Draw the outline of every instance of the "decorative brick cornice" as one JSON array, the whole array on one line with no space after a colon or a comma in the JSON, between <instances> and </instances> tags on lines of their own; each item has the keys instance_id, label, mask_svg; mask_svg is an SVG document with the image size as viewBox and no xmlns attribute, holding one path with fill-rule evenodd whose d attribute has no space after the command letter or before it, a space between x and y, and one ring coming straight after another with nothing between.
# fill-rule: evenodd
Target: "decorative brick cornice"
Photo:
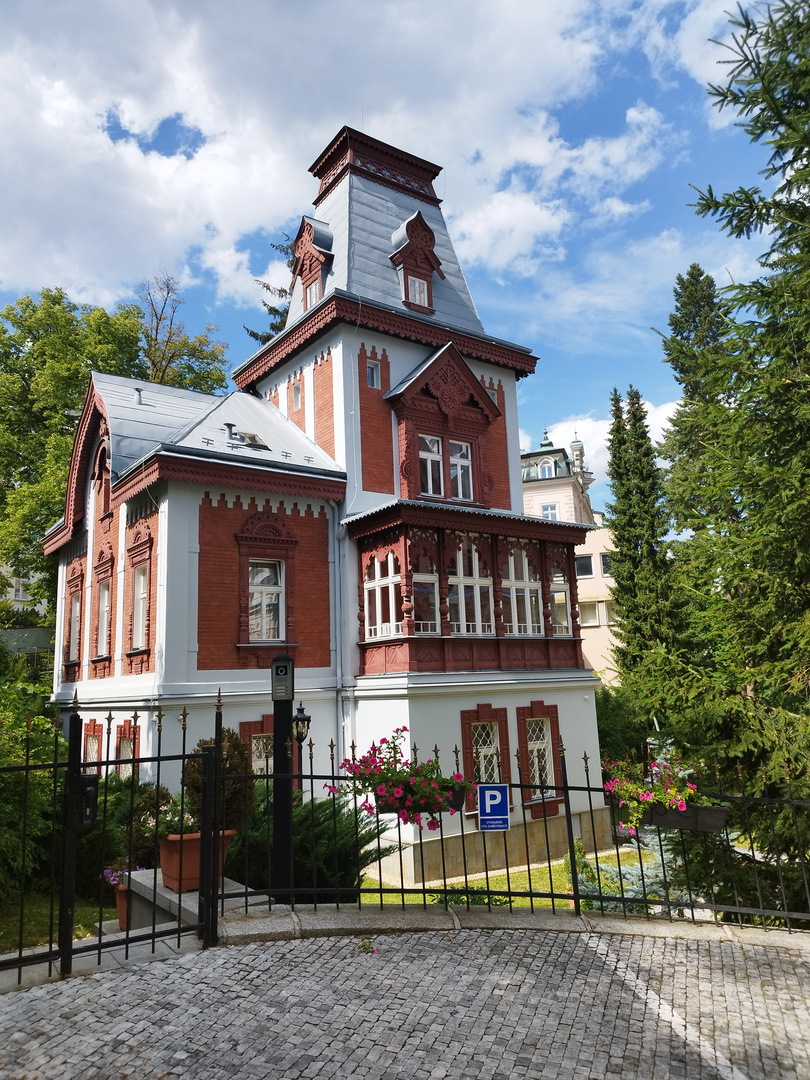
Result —
<instances>
[{"instance_id":1,"label":"decorative brick cornice","mask_svg":"<svg viewBox=\"0 0 810 1080\"><path fill-rule=\"evenodd\" d=\"M345 498L346 482L300 473L288 473L271 469L251 469L213 461L192 460L166 455L157 455L144 464L143 468L125 478L112 492L113 506L120 505L159 480L172 480L247 490L264 491L307 498L341 501Z\"/></svg>"},{"instance_id":2,"label":"decorative brick cornice","mask_svg":"<svg viewBox=\"0 0 810 1080\"><path fill-rule=\"evenodd\" d=\"M441 167L391 146L348 127L344 127L308 170L320 181L319 193L313 203L316 207L325 198L328 192L350 172L372 179L376 183L400 191L437 207L441 201L436 195L432 182L441 171Z\"/></svg>"},{"instance_id":3,"label":"decorative brick cornice","mask_svg":"<svg viewBox=\"0 0 810 1080\"><path fill-rule=\"evenodd\" d=\"M527 517L519 518L491 513L478 513L448 505L419 504L398 502L383 507L347 524L348 534L353 540L372 536L379 532L397 526L408 525L426 529L450 529L465 533L494 534L518 539L545 540L560 545L559 550L567 550L568 546L584 543L588 530L580 526Z\"/></svg>"},{"instance_id":4,"label":"decorative brick cornice","mask_svg":"<svg viewBox=\"0 0 810 1080\"><path fill-rule=\"evenodd\" d=\"M342 322L436 348L452 342L463 355L498 365L517 372L519 378L534 373L537 358L524 351L490 339L474 337L458 330L406 315L335 293L327 298L294 326L277 337L232 377L241 390L254 388L257 382L287 359L308 346L313 339L335 323Z\"/></svg>"}]
</instances>

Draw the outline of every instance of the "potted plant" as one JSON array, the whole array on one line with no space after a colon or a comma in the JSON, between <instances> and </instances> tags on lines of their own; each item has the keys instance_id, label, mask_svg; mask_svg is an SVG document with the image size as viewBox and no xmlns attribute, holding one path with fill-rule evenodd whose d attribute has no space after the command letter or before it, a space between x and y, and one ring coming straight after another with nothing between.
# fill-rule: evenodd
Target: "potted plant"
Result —
<instances>
[{"instance_id":1,"label":"potted plant","mask_svg":"<svg viewBox=\"0 0 810 1080\"><path fill-rule=\"evenodd\" d=\"M202 748L213 744L213 739L199 740L194 753L185 763L183 769L183 797L173 795L161 799L156 811L145 816L142 823L148 829L156 829L160 851L160 865L165 887L180 893L199 889L199 874L201 839L200 826L202 815ZM249 772L247 749L237 733L231 729L223 729L221 771L224 790L221 809L218 871L220 879L230 842L244 822L246 807L243 784Z\"/></svg>"},{"instance_id":2,"label":"potted plant","mask_svg":"<svg viewBox=\"0 0 810 1080\"><path fill-rule=\"evenodd\" d=\"M128 930L130 921L129 898L129 873L145 869L140 866L130 867L130 857L126 856L115 860L110 867L105 868L99 876L114 888L119 927L123 931Z\"/></svg>"},{"instance_id":3,"label":"potted plant","mask_svg":"<svg viewBox=\"0 0 810 1080\"><path fill-rule=\"evenodd\" d=\"M641 764L630 761L603 761L603 770L605 774L604 790L618 801L621 817L619 827L634 836L642 825L710 832L721 831L725 824L728 809L709 805L698 793L696 785L688 778L692 773L673 752L669 744L662 744L656 759L651 761L646 772Z\"/></svg>"},{"instance_id":4,"label":"potted plant","mask_svg":"<svg viewBox=\"0 0 810 1080\"><path fill-rule=\"evenodd\" d=\"M465 780L459 771L448 777L441 773L438 761L430 759L422 763L406 759L402 746L408 729L404 726L396 729L390 739L383 738L358 759L345 759L340 766L347 774L351 790L356 794L365 796L360 808L371 814L376 812L396 814L402 824L417 824L421 830L425 823L431 832L439 828L438 814L448 810L452 815L461 810L468 791L476 786L474 782ZM324 785L333 796L339 789L333 785Z\"/></svg>"}]
</instances>

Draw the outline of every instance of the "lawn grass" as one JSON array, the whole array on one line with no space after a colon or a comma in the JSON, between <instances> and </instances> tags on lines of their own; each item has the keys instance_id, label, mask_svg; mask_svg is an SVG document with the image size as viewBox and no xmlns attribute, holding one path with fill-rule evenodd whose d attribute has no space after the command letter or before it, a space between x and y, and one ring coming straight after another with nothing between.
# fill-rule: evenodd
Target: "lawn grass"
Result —
<instances>
[{"instance_id":1,"label":"lawn grass","mask_svg":"<svg viewBox=\"0 0 810 1080\"><path fill-rule=\"evenodd\" d=\"M512 900L512 906L523 908L535 907L552 908L552 899L545 897L529 897L530 886L533 893L552 891L556 894L569 893L571 887L568 873L560 862L551 865L552 886L549 885L549 867L510 872L508 878L506 872L490 873L488 888L493 894L510 890L514 894ZM441 889L433 885L417 892L403 894L399 892L383 893L382 904L401 906L403 902L412 905L423 905L427 893L427 903L431 904L436 896L441 903ZM369 906L380 905L380 895L377 881L367 877L362 882L362 904ZM487 889L487 879L480 874L469 878L470 888L476 892ZM452 883L448 888L464 890L464 881ZM555 899L554 907L567 907L566 899Z\"/></svg>"},{"instance_id":2,"label":"lawn grass","mask_svg":"<svg viewBox=\"0 0 810 1080\"><path fill-rule=\"evenodd\" d=\"M25 897L22 948L30 948L49 944L52 935L55 942L58 926L58 903L54 904L52 932L51 922L50 898L45 894L32 894ZM0 904L0 953L16 951L20 943L20 912L19 899ZM76 898L74 909L74 939L86 938L93 935L93 925L99 920L99 903ZM116 907L103 908L102 921L116 918Z\"/></svg>"}]
</instances>

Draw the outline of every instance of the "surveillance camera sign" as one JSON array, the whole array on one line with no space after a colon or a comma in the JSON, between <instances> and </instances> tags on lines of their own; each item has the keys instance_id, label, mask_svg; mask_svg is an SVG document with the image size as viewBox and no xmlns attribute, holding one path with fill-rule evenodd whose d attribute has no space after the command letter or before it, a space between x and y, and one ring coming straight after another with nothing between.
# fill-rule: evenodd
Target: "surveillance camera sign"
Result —
<instances>
[{"instance_id":1,"label":"surveillance camera sign","mask_svg":"<svg viewBox=\"0 0 810 1080\"><path fill-rule=\"evenodd\" d=\"M478 788L478 802L479 828L483 831L505 831L510 829L509 808L509 786L505 784L480 784Z\"/></svg>"}]
</instances>

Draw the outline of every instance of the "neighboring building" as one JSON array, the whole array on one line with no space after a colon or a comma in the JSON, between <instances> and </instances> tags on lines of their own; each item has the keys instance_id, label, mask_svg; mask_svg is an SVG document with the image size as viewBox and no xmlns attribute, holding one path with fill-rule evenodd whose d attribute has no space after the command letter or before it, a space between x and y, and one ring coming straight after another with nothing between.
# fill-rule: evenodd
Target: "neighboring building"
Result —
<instances>
[{"instance_id":1,"label":"neighboring building","mask_svg":"<svg viewBox=\"0 0 810 1080\"><path fill-rule=\"evenodd\" d=\"M584 445L577 437L571 442L570 455L563 447L554 447L546 432L538 450L521 454L525 513L549 520L578 522L590 526L584 540L576 549L576 568L579 616L584 658L605 683L613 683L616 678L612 656L615 640L611 628L613 621L610 591L614 584L610 572L610 555L613 545L609 529L603 525L603 513L592 510L588 490L593 479L585 464Z\"/></svg>"},{"instance_id":2,"label":"neighboring building","mask_svg":"<svg viewBox=\"0 0 810 1080\"><path fill-rule=\"evenodd\" d=\"M273 727L268 664L283 649L295 656L297 694L311 715L316 771L329 772L331 739L339 759L404 725L424 755L437 743L447 772L454 768L454 746L469 777L515 779L518 748L528 782L558 781L560 740L567 746L571 783L583 783L582 752L598 761L593 675L583 658L577 614L575 547L586 539L582 526L524 516L515 387L537 362L528 350L485 334L455 255L433 186L439 167L345 127L310 169L320 183L313 216L304 217L297 235L290 311L287 328L235 371L239 392L218 397L94 373L73 453L64 519L47 534L44 549L60 558L55 697L64 709L76 691L85 717L85 755L100 759L109 737L114 756L155 745L158 708L164 750L180 745L178 713L187 706L190 744L212 732L214 697L222 690L226 723L262 748ZM526 787L524 799L537 852L564 832L554 801L543 805L535 788ZM461 856L457 819L447 819L448 874ZM436 840L427 843L427 878L440 876ZM586 820L587 796L574 804Z\"/></svg>"}]
</instances>

